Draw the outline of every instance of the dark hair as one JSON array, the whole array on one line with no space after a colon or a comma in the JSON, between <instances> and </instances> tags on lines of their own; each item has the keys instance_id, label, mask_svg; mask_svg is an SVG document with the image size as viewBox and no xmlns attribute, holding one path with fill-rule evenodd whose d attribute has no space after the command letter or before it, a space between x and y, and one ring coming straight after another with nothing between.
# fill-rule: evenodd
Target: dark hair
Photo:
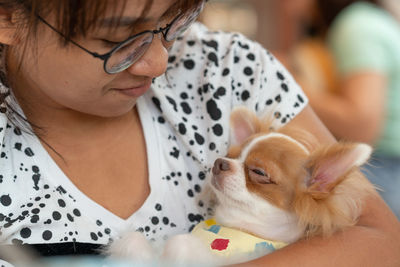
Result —
<instances>
[{"instance_id":1,"label":"dark hair","mask_svg":"<svg viewBox=\"0 0 400 267\"><path fill-rule=\"evenodd\" d=\"M331 24L339 13L345 8L350 5L356 2L367 2L379 5L379 0L318 0L316 1L318 12L319 10L320 16L320 22L323 23L323 27L325 28L329 28Z\"/></svg>"},{"instance_id":2,"label":"dark hair","mask_svg":"<svg viewBox=\"0 0 400 267\"><path fill-rule=\"evenodd\" d=\"M66 46L69 40L76 37L83 36L83 37L97 26L99 21L104 18L106 11L109 11L111 1L107 0L6 0L0 0L0 8L10 12L15 12L16 16L17 32L16 37L20 40L21 46L17 49L22 49L22 55L23 55L26 49L34 48L37 38L38 29L40 22L38 15L45 18L51 15L56 19L53 26L64 35L57 36L61 45ZM30 123L13 108L15 104L15 100L11 98L10 92L0 92L0 112L5 113L11 123L18 127L21 127L23 131L30 132L30 126L37 130L41 128ZM170 14L189 12L204 0L175 0L169 10ZM123 11L126 4L126 0L115 0L111 10L116 16L115 26L117 26ZM152 6L154 0L147 0L140 15L144 17ZM3 73L0 72L0 78L3 84L8 87L7 80ZM0 45L0 50L4 49L4 45ZM119 9L117 9L117 4L121 4ZM22 56L18 61L22 63Z\"/></svg>"},{"instance_id":3,"label":"dark hair","mask_svg":"<svg viewBox=\"0 0 400 267\"><path fill-rule=\"evenodd\" d=\"M105 13L109 8L110 4L110 0L20 0L0 0L0 7L10 11L17 11L21 27L28 30L30 38L36 34L40 22L37 16L46 17L51 13L56 19L54 26L66 37L64 38L60 36L59 39L66 44L68 40L77 36L85 36L89 30L95 28L98 21L104 17ZM170 11L175 13L188 11L202 2L202 0L176 0L171 7ZM121 3L121 7L119 11L114 4L112 11L117 14L121 14L127 1L125 0L115 0L115 3ZM153 0L148 0L145 5L141 16L145 16L147 12L153 4ZM118 25L118 20L116 20L114 25Z\"/></svg>"}]
</instances>

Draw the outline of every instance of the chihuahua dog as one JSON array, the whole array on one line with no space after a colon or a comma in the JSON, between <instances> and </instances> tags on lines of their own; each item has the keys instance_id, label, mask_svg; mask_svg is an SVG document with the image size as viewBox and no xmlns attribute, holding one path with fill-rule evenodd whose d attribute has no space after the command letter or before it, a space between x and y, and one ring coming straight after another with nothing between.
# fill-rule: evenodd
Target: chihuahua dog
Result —
<instances>
[{"instance_id":1,"label":"chihuahua dog","mask_svg":"<svg viewBox=\"0 0 400 267\"><path fill-rule=\"evenodd\" d=\"M220 225L234 231L239 231L256 238L256 247L264 240L286 244L318 235L325 237L355 224L361 213L363 201L368 195L376 194L375 189L360 172L359 167L368 161L372 150L369 145L358 143L340 142L329 145L320 145L312 135L299 129L285 127L273 132L267 123L258 119L255 114L240 106L231 113L231 146L227 157L217 159L214 164L209 184L216 197L215 220L195 228L192 232L199 232L199 228L212 235L216 234L216 229L220 230ZM249 254L235 255L230 254L230 258L223 257L220 252L230 246L230 238L207 237L205 238L198 234L188 234L173 237L166 243L162 257L170 261L191 262L210 264L228 264L245 261L251 258ZM241 238L239 242L243 243L245 239Z\"/></svg>"}]
</instances>

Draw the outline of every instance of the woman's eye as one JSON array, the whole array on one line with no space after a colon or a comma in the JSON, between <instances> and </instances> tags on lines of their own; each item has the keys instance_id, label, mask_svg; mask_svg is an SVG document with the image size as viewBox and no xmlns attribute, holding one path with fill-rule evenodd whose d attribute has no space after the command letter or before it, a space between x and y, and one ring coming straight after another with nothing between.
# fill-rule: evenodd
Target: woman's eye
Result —
<instances>
[{"instance_id":1,"label":"woman's eye","mask_svg":"<svg viewBox=\"0 0 400 267\"><path fill-rule=\"evenodd\" d=\"M121 42L117 42L104 39L100 39L101 43L102 41L104 45L108 47L112 47L111 48L116 46Z\"/></svg>"}]
</instances>

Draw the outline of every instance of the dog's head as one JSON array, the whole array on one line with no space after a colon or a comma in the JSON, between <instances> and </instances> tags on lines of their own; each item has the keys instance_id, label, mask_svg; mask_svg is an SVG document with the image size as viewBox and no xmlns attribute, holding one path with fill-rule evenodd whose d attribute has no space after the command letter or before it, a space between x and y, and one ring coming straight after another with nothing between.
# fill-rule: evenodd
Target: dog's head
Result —
<instances>
[{"instance_id":1,"label":"dog's head","mask_svg":"<svg viewBox=\"0 0 400 267\"><path fill-rule=\"evenodd\" d=\"M371 147L365 144L351 143L339 143L324 147L318 146L316 141L311 135L299 130L285 128L280 131L273 132L263 125L254 114L243 108L238 108L231 114L231 134L232 146L227 157L217 159L212 170L211 185L220 203L215 214L217 219L227 226L238 228L262 237L288 242L292 242L308 234L329 234L341 227L353 224L360 212L357 200L361 198L361 192L370 185L364 181L358 167L367 161L371 153ZM361 180L362 184L357 185L354 179Z\"/></svg>"}]
</instances>

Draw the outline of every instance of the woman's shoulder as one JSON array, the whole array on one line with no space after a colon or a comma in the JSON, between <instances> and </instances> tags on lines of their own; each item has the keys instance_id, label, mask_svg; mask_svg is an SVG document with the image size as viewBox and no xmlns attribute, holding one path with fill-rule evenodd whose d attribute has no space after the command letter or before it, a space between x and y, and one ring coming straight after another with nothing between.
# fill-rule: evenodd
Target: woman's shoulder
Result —
<instances>
[{"instance_id":1,"label":"woman's shoulder","mask_svg":"<svg viewBox=\"0 0 400 267\"><path fill-rule=\"evenodd\" d=\"M255 53L260 52L271 58L270 53L258 43L252 40L240 33L236 32L228 32L220 30L211 30L201 23L194 23L184 35L178 38L171 51L174 56L171 60L181 58L179 57L184 57L191 53L199 53L202 55L199 59L209 60L213 61L217 66L219 62L213 57L217 56L223 59L227 58L232 55L240 56L242 54L247 55L251 50Z\"/></svg>"},{"instance_id":2,"label":"woman's shoulder","mask_svg":"<svg viewBox=\"0 0 400 267\"><path fill-rule=\"evenodd\" d=\"M165 77L158 78L155 94L166 99L166 105L172 104L175 111L179 108L177 101L185 102L182 108L184 112L188 102L192 110L209 114L212 122L220 118L219 114L229 114L232 108L236 106L246 106L261 116L266 113L273 114L279 109L285 108L285 116L275 115L275 120L281 124L287 123L306 103L306 98L293 78L279 61L266 49L256 42L249 39L241 34L219 31L211 31L201 24L196 22L187 33L178 39L170 52L168 68Z\"/></svg>"},{"instance_id":3,"label":"woman's shoulder","mask_svg":"<svg viewBox=\"0 0 400 267\"><path fill-rule=\"evenodd\" d=\"M177 40L170 52L168 68L165 77L165 86L173 88L173 92L178 92L180 88L187 92L190 89L195 89L199 93L208 93L215 97L215 90L223 91L227 93L234 93L233 101L232 105L240 105L250 103L255 104L253 96L272 93L283 86L283 90L288 91L286 86L293 87L293 91L298 91L297 85L285 68L268 50L258 43L239 33L219 31L213 31L199 23L195 23L188 31L188 32ZM189 87L194 85L198 84L202 87Z\"/></svg>"}]
</instances>

